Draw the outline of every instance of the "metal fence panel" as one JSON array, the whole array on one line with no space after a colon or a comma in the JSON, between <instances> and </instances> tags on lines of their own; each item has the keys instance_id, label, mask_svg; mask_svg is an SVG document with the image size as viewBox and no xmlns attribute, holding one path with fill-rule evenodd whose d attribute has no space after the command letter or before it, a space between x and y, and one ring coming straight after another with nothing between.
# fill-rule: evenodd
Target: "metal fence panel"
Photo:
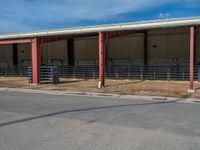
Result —
<instances>
[{"instance_id":1,"label":"metal fence panel","mask_svg":"<svg viewBox=\"0 0 200 150\"><path fill-rule=\"evenodd\" d=\"M107 78L118 79L122 78L126 79L130 79L151 80L189 80L189 66L183 65L185 66L165 65L167 66L159 65L146 66L140 65L107 65L105 68L105 77ZM63 65L61 66L56 66L58 71L59 76L73 78L88 78L97 79L98 77L98 65L79 65L75 66ZM28 70L28 67L0 67L0 76L30 76L30 70ZM195 66L194 69L194 79L200 81L200 66ZM45 76L48 75L45 71L46 68L48 70L50 66L42 66L41 69L41 74L45 74Z\"/></svg>"}]
</instances>

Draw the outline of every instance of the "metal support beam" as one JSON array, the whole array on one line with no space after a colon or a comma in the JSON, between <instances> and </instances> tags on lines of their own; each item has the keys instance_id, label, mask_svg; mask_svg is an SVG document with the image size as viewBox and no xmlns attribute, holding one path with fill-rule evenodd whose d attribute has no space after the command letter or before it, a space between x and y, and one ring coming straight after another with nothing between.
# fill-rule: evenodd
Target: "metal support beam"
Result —
<instances>
[{"instance_id":1,"label":"metal support beam","mask_svg":"<svg viewBox=\"0 0 200 150\"><path fill-rule=\"evenodd\" d=\"M68 54L68 64L70 65L74 65L74 39L69 39L67 40Z\"/></svg>"},{"instance_id":2,"label":"metal support beam","mask_svg":"<svg viewBox=\"0 0 200 150\"><path fill-rule=\"evenodd\" d=\"M106 60L105 56L106 54L105 39L105 33L101 32L99 32L99 82L98 86L99 88L103 88L105 85L105 75L104 77L105 73L105 58Z\"/></svg>"},{"instance_id":3,"label":"metal support beam","mask_svg":"<svg viewBox=\"0 0 200 150\"><path fill-rule=\"evenodd\" d=\"M70 39L79 38L90 37L94 36L98 36L98 34L96 33L92 33L88 34L84 34L70 35L65 35L55 36L51 36L41 37L41 43L46 43L53 42L57 41Z\"/></svg>"},{"instance_id":4,"label":"metal support beam","mask_svg":"<svg viewBox=\"0 0 200 150\"><path fill-rule=\"evenodd\" d=\"M40 78L40 72L41 56L40 44L40 40L39 38L35 38L33 39L32 40L32 84L36 85L39 84Z\"/></svg>"},{"instance_id":5,"label":"metal support beam","mask_svg":"<svg viewBox=\"0 0 200 150\"><path fill-rule=\"evenodd\" d=\"M127 35L140 33L144 33L147 31L141 30L128 30L124 31L111 31L106 33L108 34L106 34L109 39L115 38L121 36L126 36Z\"/></svg>"},{"instance_id":6,"label":"metal support beam","mask_svg":"<svg viewBox=\"0 0 200 150\"><path fill-rule=\"evenodd\" d=\"M12 44L25 43L31 43L32 42L31 39L12 39L8 40L0 40L0 44Z\"/></svg>"},{"instance_id":7,"label":"metal support beam","mask_svg":"<svg viewBox=\"0 0 200 150\"><path fill-rule=\"evenodd\" d=\"M198 41L198 33L197 35L198 29L198 25L195 26L194 37L194 65L198 65L198 49L196 45L197 45Z\"/></svg>"},{"instance_id":8,"label":"metal support beam","mask_svg":"<svg viewBox=\"0 0 200 150\"><path fill-rule=\"evenodd\" d=\"M17 44L13 44L12 46L12 50L13 62L13 66L17 67L18 65L18 57Z\"/></svg>"},{"instance_id":9,"label":"metal support beam","mask_svg":"<svg viewBox=\"0 0 200 150\"><path fill-rule=\"evenodd\" d=\"M147 31L145 31L144 34L144 65L147 66L148 60L147 61L148 57L148 49L147 51L148 47L147 41L148 43L147 38Z\"/></svg>"},{"instance_id":10,"label":"metal support beam","mask_svg":"<svg viewBox=\"0 0 200 150\"><path fill-rule=\"evenodd\" d=\"M193 86L194 82L193 84L194 80L194 48L195 34L195 28L196 27L192 26L190 28L190 81L189 88L188 92L194 92L194 84Z\"/></svg>"}]
</instances>

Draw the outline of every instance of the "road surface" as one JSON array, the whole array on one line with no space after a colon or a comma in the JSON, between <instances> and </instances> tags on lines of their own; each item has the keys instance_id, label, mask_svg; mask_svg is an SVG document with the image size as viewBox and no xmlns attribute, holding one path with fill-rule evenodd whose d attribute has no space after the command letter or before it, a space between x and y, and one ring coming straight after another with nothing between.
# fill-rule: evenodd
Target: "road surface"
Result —
<instances>
[{"instance_id":1,"label":"road surface","mask_svg":"<svg viewBox=\"0 0 200 150\"><path fill-rule=\"evenodd\" d=\"M127 99L104 97L93 97L77 95L61 95L39 94L18 92L0 91L0 149L3 150L200 150L200 104L192 104L178 103L175 101L165 102L137 99Z\"/></svg>"}]
</instances>

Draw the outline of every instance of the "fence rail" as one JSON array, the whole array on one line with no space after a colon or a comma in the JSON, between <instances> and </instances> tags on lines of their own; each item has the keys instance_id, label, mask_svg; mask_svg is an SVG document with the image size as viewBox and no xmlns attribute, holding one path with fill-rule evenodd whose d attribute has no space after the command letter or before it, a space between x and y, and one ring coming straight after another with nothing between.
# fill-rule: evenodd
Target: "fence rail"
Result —
<instances>
[{"instance_id":1,"label":"fence rail","mask_svg":"<svg viewBox=\"0 0 200 150\"><path fill-rule=\"evenodd\" d=\"M28 72L27 68L29 67L25 66L22 66L24 67L0 67L0 76L27 76L28 74Z\"/></svg>"},{"instance_id":2,"label":"fence rail","mask_svg":"<svg viewBox=\"0 0 200 150\"><path fill-rule=\"evenodd\" d=\"M114 65L110 66L106 66L105 71L105 77L108 78L113 78L117 79L121 78L134 79L139 79L143 80L143 79L172 80L188 80L189 78L189 66L138 66L140 65L136 66L130 65L132 66L122 65ZM69 77L94 78L98 78L98 66L60 66L59 69L60 75L64 77ZM194 69L194 79L200 81L200 66L195 66Z\"/></svg>"},{"instance_id":3,"label":"fence rail","mask_svg":"<svg viewBox=\"0 0 200 150\"><path fill-rule=\"evenodd\" d=\"M153 80L151 79L160 80L189 80L189 66L183 65L185 66L171 66L155 65L151 66L133 65L110 65L105 67L105 77L108 78L121 79L119 78L130 79L142 79L140 80L148 79ZM64 77L83 78L91 78L95 79L98 78L98 65L88 65L68 66L63 65L58 67L59 75L60 76ZM28 67L0 67L0 76L28 76ZM195 66L194 69L194 79L200 81L200 66Z\"/></svg>"}]
</instances>

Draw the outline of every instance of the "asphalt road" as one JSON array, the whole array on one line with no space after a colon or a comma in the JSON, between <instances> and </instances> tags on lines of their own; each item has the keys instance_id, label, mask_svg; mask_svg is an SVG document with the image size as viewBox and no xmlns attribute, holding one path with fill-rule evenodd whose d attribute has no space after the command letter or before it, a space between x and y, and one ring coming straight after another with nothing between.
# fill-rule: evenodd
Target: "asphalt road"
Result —
<instances>
[{"instance_id":1,"label":"asphalt road","mask_svg":"<svg viewBox=\"0 0 200 150\"><path fill-rule=\"evenodd\" d=\"M35 94L12 92L0 92L0 150L200 150L200 104L188 104L173 102L148 101L136 99L131 100L116 98L76 96L57 95Z\"/></svg>"}]
</instances>

